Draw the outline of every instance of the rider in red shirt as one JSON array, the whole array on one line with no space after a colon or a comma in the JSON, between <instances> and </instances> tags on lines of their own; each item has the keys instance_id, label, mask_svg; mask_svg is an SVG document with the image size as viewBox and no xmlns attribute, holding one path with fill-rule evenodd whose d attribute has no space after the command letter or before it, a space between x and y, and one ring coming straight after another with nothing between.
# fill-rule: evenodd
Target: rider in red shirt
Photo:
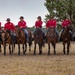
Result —
<instances>
[{"instance_id":1,"label":"rider in red shirt","mask_svg":"<svg viewBox=\"0 0 75 75\"><path fill-rule=\"evenodd\" d=\"M58 32L56 28L56 21L53 17L52 15L51 15L49 20L47 21L46 26L47 30L49 27L54 27L57 35L57 39L59 37Z\"/></svg>"},{"instance_id":2,"label":"rider in red shirt","mask_svg":"<svg viewBox=\"0 0 75 75\"><path fill-rule=\"evenodd\" d=\"M7 18L6 22L7 20L7 23L5 23L4 28L4 30L9 31L10 31L10 33L12 37L13 43L17 42L16 41L16 36L14 35L15 27L13 23L11 21L10 23L10 18Z\"/></svg>"},{"instance_id":3,"label":"rider in red shirt","mask_svg":"<svg viewBox=\"0 0 75 75\"><path fill-rule=\"evenodd\" d=\"M35 23L35 27L38 28L42 28L43 21L42 23L41 18L41 16L37 16L39 17L36 19L38 19Z\"/></svg>"},{"instance_id":4,"label":"rider in red shirt","mask_svg":"<svg viewBox=\"0 0 75 75\"><path fill-rule=\"evenodd\" d=\"M28 31L26 29L27 25L26 27L26 22L24 21L24 17L22 16L20 16L20 22L19 20L18 25L22 30L23 28L24 33L25 33L27 38L27 42L29 42L29 38Z\"/></svg>"},{"instance_id":5,"label":"rider in red shirt","mask_svg":"<svg viewBox=\"0 0 75 75\"><path fill-rule=\"evenodd\" d=\"M71 22L67 17L64 21L63 19L62 26L63 27L68 27L66 26L71 25Z\"/></svg>"},{"instance_id":6,"label":"rider in red shirt","mask_svg":"<svg viewBox=\"0 0 75 75\"><path fill-rule=\"evenodd\" d=\"M4 30L8 30L13 31L15 30L15 27L13 23L11 21L10 23L10 18L7 18L6 22L7 20L7 23L5 23L4 28Z\"/></svg>"},{"instance_id":7,"label":"rider in red shirt","mask_svg":"<svg viewBox=\"0 0 75 75\"><path fill-rule=\"evenodd\" d=\"M35 21L35 26L36 28L40 28L44 34L44 32L42 28L43 21L41 20L41 16L38 16L37 19L36 23ZM36 30L35 28L35 30L34 33Z\"/></svg>"},{"instance_id":8,"label":"rider in red shirt","mask_svg":"<svg viewBox=\"0 0 75 75\"><path fill-rule=\"evenodd\" d=\"M46 24L46 28L52 27L56 28L56 20L52 18L54 17L51 16L51 19L48 20Z\"/></svg>"},{"instance_id":9,"label":"rider in red shirt","mask_svg":"<svg viewBox=\"0 0 75 75\"><path fill-rule=\"evenodd\" d=\"M60 38L61 40L61 35L64 30L64 28L70 25L71 25L71 20L70 20L66 17L64 17L64 20L62 22L62 29L60 33ZM71 36L72 38L72 32L70 32Z\"/></svg>"}]
</instances>

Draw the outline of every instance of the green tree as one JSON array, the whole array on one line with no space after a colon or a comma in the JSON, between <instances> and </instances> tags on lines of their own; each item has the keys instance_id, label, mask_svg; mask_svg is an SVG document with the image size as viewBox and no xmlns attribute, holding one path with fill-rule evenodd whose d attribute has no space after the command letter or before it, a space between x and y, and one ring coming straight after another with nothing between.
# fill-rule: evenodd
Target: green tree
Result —
<instances>
[{"instance_id":1,"label":"green tree","mask_svg":"<svg viewBox=\"0 0 75 75\"><path fill-rule=\"evenodd\" d=\"M50 15L52 15L57 18L57 21L62 21L62 19L66 16L71 19L71 20L74 26L75 24L75 0L45 0L44 6L45 5L49 13L46 15L45 14L46 19L45 17L45 22L49 19Z\"/></svg>"}]
</instances>

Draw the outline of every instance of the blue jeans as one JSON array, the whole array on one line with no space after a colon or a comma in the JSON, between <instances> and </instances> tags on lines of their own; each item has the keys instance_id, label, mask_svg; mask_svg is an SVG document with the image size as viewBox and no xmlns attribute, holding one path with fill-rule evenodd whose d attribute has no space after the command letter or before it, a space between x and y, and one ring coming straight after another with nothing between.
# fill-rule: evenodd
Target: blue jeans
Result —
<instances>
[{"instance_id":1,"label":"blue jeans","mask_svg":"<svg viewBox=\"0 0 75 75\"><path fill-rule=\"evenodd\" d=\"M55 31L56 33L58 39L59 37L59 33L57 29L55 27Z\"/></svg>"},{"instance_id":2,"label":"blue jeans","mask_svg":"<svg viewBox=\"0 0 75 75\"><path fill-rule=\"evenodd\" d=\"M13 34L11 30L11 34L12 40L13 42L11 43L16 43L16 36L14 32Z\"/></svg>"},{"instance_id":3,"label":"blue jeans","mask_svg":"<svg viewBox=\"0 0 75 75\"><path fill-rule=\"evenodd\" d=\"M24 27L23 30L26 35L27 40L29 40L29 37L28 32Z\"/></svg>"},{"instance_id":4,"label":"blue jeans","mask_svg":"<svg viewBox=\"0 0 75 75\"><path fill-rule=\"evenodd\" d=\"M45 33L43 29L41 28L38 29L42 29L40 30L44 33L43 34ZM33 31L34 34L37 28Z\"/></svg>"}]
</instances>

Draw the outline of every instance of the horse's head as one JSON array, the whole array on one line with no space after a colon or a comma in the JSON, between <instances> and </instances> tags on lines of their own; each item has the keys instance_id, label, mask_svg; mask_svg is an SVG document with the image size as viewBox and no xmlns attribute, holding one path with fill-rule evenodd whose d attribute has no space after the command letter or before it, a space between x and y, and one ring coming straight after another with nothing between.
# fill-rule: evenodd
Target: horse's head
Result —
<instances>
[{"instance_id":1,"label":"horse's head","mask_svg":"<svg viewBox=\"0 0 75 75\"><path fill-rule=\"evenodd\" d=\"M17 24L15 27L15 31L18 36L19 33L20 35L21 29Z\"/></svg>"},{"instance_id":2,"label":"horse's head","mask_svg":"<svg viewBox=\"0 0 75 75\"><path fill-rule=\"evenodd\" d=\"M10 37L10 33L6 31L3 31L1 34L2 41L4 41L4 42L8 40Z\"/></svg>"},{"instance_id":3,"label":"horse's head","mask_svg":"<svg viewBox=\"0 0 75 75\"><path fill-rule=\"evenodd\" d=\"M53 36L54 38L56 34L55 29L54 27L50 27L48 30L48 33L49 37L53 38Z\"/></svg>"},{"instance_id":4,"label":"horse's head","mask_svg":"<svg viewBox=\"0 0 75 75\"><path fill-rule=\"evenodd\" d=\"M36 40L39 44L43 39L43 33L41 29L40 28L36 28L35 32L34 33L34 40Z\"/></svg>"},{"instance_id":5,"label":"horse's head","mask_svg":"<svg viewBox=\"0 0 75 75\"><path fill-rule=\"evenodd\" d=\"M67 28L67 29L72 31L73 29L72 25L68 25Z\"/></svg>"}]
</instances>

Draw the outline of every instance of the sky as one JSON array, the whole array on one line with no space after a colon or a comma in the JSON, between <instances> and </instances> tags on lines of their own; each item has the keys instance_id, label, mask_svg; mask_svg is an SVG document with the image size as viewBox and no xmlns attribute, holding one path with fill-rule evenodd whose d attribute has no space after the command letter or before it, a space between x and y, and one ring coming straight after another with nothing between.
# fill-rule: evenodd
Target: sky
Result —
<instances>
[{"instance_id":1,"label":"sky","mask_svg":"<svg viewBox=\"0 0 75 75\"><path fill-rule=\"evenodd\" d=\"M49 13L48 12L45 6L44 5L45 0L0 0L0 21L2 24L3 27L6 22L6 19L9 18L12 20L10 21L16 25L18 24L19 18L20 16L24 16L24 20L26 21L28 27L33 27L31 26L35 25L35 21L36 21L38 16L41 16L42 17L42 21L44 21L45 15ZM43 22L43 27L45 25Z\"/></svg>"}]
</instances>

